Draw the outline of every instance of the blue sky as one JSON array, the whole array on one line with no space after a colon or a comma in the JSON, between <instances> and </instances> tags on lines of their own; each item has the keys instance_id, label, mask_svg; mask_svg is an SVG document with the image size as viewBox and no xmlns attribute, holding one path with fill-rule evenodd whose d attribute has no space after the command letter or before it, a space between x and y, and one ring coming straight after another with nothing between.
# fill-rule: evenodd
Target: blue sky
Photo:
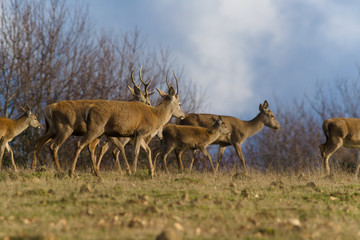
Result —
<instances>
[{"instance_id":1,"label":"blue sky","mask_svg":"<svg viewBox=\"0 0 360 240\"><path fill-rule=\"evenodd\" d=\"M360 59L360 1L302 0L169 0L87 0L91 21L99 28L112 29L116 34L125 31L132 31L137 27L148 40L151 47L156 48L161 47L170 49L178 65L183 66L188 77L197 82L200 87L206 89L208 107L207 112L237 116L251 116L257 114L259 104L268 99L270 107L275 105L274 97L283 102L291 102L294 98L303 99L304 94L312 95L317 81L325 83L340 78L357 78Z\"/></svg>"}]
</instances>

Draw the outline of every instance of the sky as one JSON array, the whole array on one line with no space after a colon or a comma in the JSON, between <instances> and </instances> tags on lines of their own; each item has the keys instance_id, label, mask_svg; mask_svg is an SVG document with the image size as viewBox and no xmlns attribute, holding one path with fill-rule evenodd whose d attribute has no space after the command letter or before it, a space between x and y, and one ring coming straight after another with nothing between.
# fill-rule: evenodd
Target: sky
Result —
<instances>
[{"instance_id":1,"label":"sky","mask_svg":"<svg viewBox=\"0 0 360 240\"><path fill-rule=\"evenodd\" d=\"M319 81L323 84L338 79L352 79L358 77L360 57L360 0L292 0L150 0L87 0L91 20L97 27L111 30L117 33L132 31L137 27L147 39L151 47L168 48L175 58L177 64L184 67L187 76L206 92L207 113L249 117L257 114L259 104L267 99L271 108L277 102L290 102L296 99L304 99L304 95L313 95L315 87Z\"/></svg>"}]
</instances>

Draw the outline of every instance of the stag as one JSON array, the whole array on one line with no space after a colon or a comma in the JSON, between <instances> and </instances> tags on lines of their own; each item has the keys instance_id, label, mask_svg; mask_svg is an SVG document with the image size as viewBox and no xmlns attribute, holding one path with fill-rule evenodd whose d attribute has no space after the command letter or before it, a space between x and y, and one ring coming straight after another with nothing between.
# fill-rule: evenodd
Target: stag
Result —
<instances>
[{"instance_id":1,"label":"stag","mask_svg":"<svg viewBox=\"0 0 360 240\"><path fill-rule=\"evenodd\" d=\"M85 146L89 145L89 148L93 148L90 143L104 135L108 137L129 137L134 139L134 146L133 153L134 157L133 168L133 172L136 173L138 155L141 147L146 151L149 165L149 173L152 177L154 174L151 157L151 150L145 140L148 135L152 136L169 121L172 116L180 118L184 118L184 114L180 107L178 92L178 80L174 72L176 81L177 91L170 85L167 78L168 94L156 88L163 100L155 107L150 106L137 102L113 101L98 101L89 105L89 111L82 117L87 120L87 130L84 136L80 141L76 151L72 166L69 175L72 176L75 170L77 160L80 153ZM93 168L96 168L93 161Z\"/></svg>"},{"instance_id":2,"label":"stag","mask_svg":"<svg viewBox=\"0 0 360 240\"><path fill-rule=\"evenodd\" d=\"M169 172L167 166L166 161L167 157L173 150L177 150L176 155L179 167L183 173L182 155L185 150L189 149L193 150L199 149L202 153L209 161L212 169L214 173L216 172L212 162L211 156L205 148L209 145L214 141L221 135L229 135L230 133L223 121L221 116L218 116L218 119L213 119L214 123L210 128L194 126L179 125L173 124L166 124L163 129L163 144L160 149L158 154L155 155L154 166L156 166L156 160L158 155L162 155L165 169L167 173ZM194 158L193 156L192 159L191 165L193 164Z\"/></svg>"},{"instance_id":3,"label":"stag","mask_svg":"<svg viewBox=\"0 0 360 240\"><path fill-rule=\"evenodd\" d=\"M332 154L336 152L339 148L343 147L348 148L360 148L360 119L352 118L333 118L324 121L322 127L324 134L326 138L326 143L319 145L321 155L323 160L325 173L330 176L330 169L328 161ZM360 165L359 164L359 158L355 172L355 177L357 177L359 172Z\"/></svg>"},{"instance_id":4,"label":"stag","mask_svg":"<svg viewBox=\"0 0 360 240\"><path fill-rule=\"evenodd\" d=\"M25 130L30 126L36 128L40 128L41 126L40 122L38 121L36 116L32 113L30 108L27 104L25 107L26 108L20 107L24 112L24 115L18 119L14 120L4 117L0 117L0 144L1 142L0 151L0 170L2 166L2 159L4 154L5 148L9 152L11 156L11 161L15 172L17 170L13 155L13 152L8 143L14 140L12 139L21 133Z\"/></svg>"},{"instance_id":5,"label":"stag","mask_svg":"<svg viewBox=\"0 0 360 240\"><path fill-rule=\"evenodd\" d=\"M248 174L248 171L245 162L241 147L242 143L249 137L254 135L264 128L264 126L277 130L280 129L280 126L276 119L274 114L269 108L268 102L265 99L264 103L259 105L259 111L260 111L256 117L249 121L245 121L229 116L222 116L222 120L226 125L231 133L230 135L221 135L211 144L219 145L218 155L217 160L215 171L217 171L221 161L224 152L227 146L233 146L236 152L239 159L242 163L244 170L245 174ZM192 113L186 115L184 119L179 122L182 125L189 125L206 127L210 127L212 124L212 118L217 115L207 114L200 114Z\"/></svg>"},{"instance_id":6,"label":"stag","mask_svg":"<svg viewBox=\"0 0 360 240\"><path fill-rule=\"evenodd\" d=\"M129 85L128 88L131 93L135 98L138 102L141 102L151 106L151 103L149 99L150 96L156 92L148 92L148 87L151 82L153 78L151 78L149 82L145 83L142 77L142 66L139 71L139 78L141 82L139 86L136 85L133 75L133 70L132 73L132 81L134 85L134 90ZM131 138L127 138L123 137L124 138L109 138L109 141L113 143L115 147L112 153L115 159L115 163L120 173L122 172L121 167L119 160L119 153L121 152L123 158L126 164L128 173L131 174L131 170L128 163L125 152L125 146L130 142ZM101 162L104 155L109 148L109 142L107 142L102 146L100 154L98 160L97 165L97 169L99 172ZM146 138L147 144L151 140L153 136L149 136ZM162 138L160 130L156 134L160 139ZM144 86L144 94L140 88L142 82ZM167 76L168 80L168 73Z\"/></svg>"},{"instance_id":7,"label":"stag","mask_svg":"<svg viewBox=\"0 0 360 240\"><path fill-rule=\"evenodd\" d=\"M66 140L66 139L72 135L77 136L83 136L86 132L86 122L82 116L84 109L89 109L85 106L88 106L102 100L66 100L58 102L46 106L45 111L46 130L45 134L36 141L33 158L32 169L36 169L37 157L37 153L42 146L50 142L50 151L54 162L58 171L61 172L62 170L59 163L58 156L58 151L61 146ZM133 94L136 100L145 103L150 103L149 98L150 93L148 93L147 88L150 83L145 84L145 93L141 93L140 86L137 86L134 80L134 69L131 73L131 78L134 85L134 89L128 86L128 87ZM130 167L127 161L125 154L121 151L123 148L120 141L116 140L111 141L115 144L119 144L117 146L123 154L123 156L128 172L131 173ZM99 141L95 141L91 144L96 147ZM95 162L95 158L91 160ZM94 154L90 155L94 157Z\"/></svg>"}]
</instances>

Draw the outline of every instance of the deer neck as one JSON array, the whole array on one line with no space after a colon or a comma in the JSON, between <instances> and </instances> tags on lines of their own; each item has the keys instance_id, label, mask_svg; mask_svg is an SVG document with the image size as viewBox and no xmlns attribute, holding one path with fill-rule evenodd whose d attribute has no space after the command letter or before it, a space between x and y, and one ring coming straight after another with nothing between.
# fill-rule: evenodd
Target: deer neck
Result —
<instances>
[{"instance_id":1,"label":"deer neck","mask_svg":"<svg viewBox=\"0 0 360 240\"><path fill-rule=\"evenodd\" d=\"M259 113L256 117L251 120L247 122L248 128L248 136L251 136L257 133L264 128L265 124L264 125L263 117L261 113Z\"/></svg>"},{"instance_id":2,"label":"deer neck","mask_svg":"<svg viewBox=\"0 0 360 240\"><path fill-rule=\"evenodd\" d=\"M157 120L156 121L156 129L157 129L163 126L170 120L172 116L171 105L166 101L162 101L160 104L155 107L153 107L153 113L155 116Z\"/></svg>"},{"instance_id":3,"label":"deer neck","mask_svg":"<svg viewBox=\"0 0 360 240\"><path fill-rule=\"evenodd\" d=\"M213 142L221 135L220 133L220 129L213 127L212 128L208 130L209 140L209 142Z\"/></svg>"},{"instance_id":4,"label":"deer neck","mask_svg":"<svg viewBox=\"0 0 360 240\"><path fill-rule=\"evenodd\" d=\"M16 136L25 130L29 125L29 123L28 118L26 114L23 115L23 116L18 119L14 121L14 130L15 136Z\"/></svg>"}]
</instances>

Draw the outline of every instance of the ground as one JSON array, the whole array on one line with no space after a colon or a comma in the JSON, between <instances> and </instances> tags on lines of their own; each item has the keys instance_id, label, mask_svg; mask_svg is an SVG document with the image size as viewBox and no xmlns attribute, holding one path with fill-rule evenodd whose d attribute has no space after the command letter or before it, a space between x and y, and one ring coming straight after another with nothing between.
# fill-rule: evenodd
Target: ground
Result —
<instances>
[{"instance_id":1,"label":"ground","mask_svg":"<svg viewBox=\"0 0 360 240\"><path fill-rule=\"evenodd\" d=\"M21 170L16 173L9 171L0 172L0 238L5 239L185 239L360 239L360 182L350 174L338 173L327 179L316 173L284 175L269 173L251 173L250 178L240 174L226 172L217 174L190 172L183 174L169 174L159 173L151 180L144 169L134 176L121 175L115 171L102 171L104 179L100 181L88 172L77 171L77 176L70 178L65 175L59 175L51 170L40 172L33 172L29 170Z\"/></svg>"}]
</instances>

